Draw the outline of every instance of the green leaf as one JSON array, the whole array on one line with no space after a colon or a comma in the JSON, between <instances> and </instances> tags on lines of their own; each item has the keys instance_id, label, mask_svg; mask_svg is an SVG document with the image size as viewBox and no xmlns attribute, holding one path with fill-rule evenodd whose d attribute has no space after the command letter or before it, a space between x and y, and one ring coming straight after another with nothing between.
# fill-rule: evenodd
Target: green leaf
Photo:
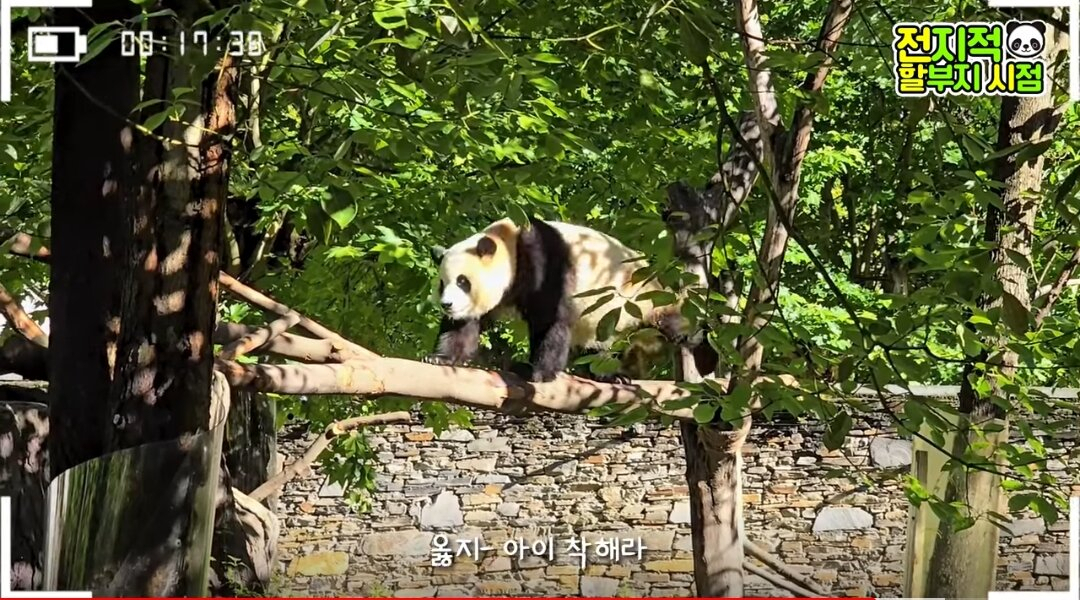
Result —
<instances>
[{"instance_id":1,"label":"green leaf","mask_svg":"<svg viewBox=\"0 0 1080 600\"><path fill-rule=\"evenodd\" d=\"M528 58L533 61L554 64L559 64L563 63L562 59L552 54L545 52L540 52L528 55Z\"/></svg>"},{"instance_id":2,"label":"green leaf","mask_svg":"<svg viewBox=\"0 0 1080 600\"><path fill-rule=\"evenodd\" d=\"M542 91L550 93L555 93L559 91L558 85L550 78L541 76L539 77L530 78L529 81L535 86Z\"/></svg>"},{"instance_id":3,"label":"green leaf","mask_svg":"<svg viewBox=\"0 0 1080 600\"><path fill-rule=\"evenodd\" d=\"M622 311L622 307L617 307L604 315L600 320L597 327L597 339L601 341L607 340L613 335Z\"/></svg>"},{"instance_id":4,"label":"green leaf","mask_svg":"<svg viewBox=\"0 0 1080 600\"><path fill-rule=\"evenodd\" d=\"M1041 496L1037 496L1033 498L1034 509L1036 513L1040 515L1049 526L1054 525L1060 516L1057 508L1050 502Z\"/></svg>"},{"instance_id":5,"label":"green leaf","mask_svg":"<svg viewBox=\"0 0 1080 600\"><path fill-rule=\"evenodd\" d=\"M683 48L691 62L695 64L703 64L707 59L709 51L709 41L702 33L689 19L685 14L680 16L679 25L679 32Z\"/></svg>"},{"instance_id":6,"label":"green leaf","mask_svg":"<svg viewBox=\"0 0 1080 600\"><path fill-rule=\"evenodd\" d=\"M437 18L440 24L450 35L456 34L459 29L460 25L457 18L452 15L441 15Z\"/></svg>"},{"instance_id":7,"label":"green leaf","mask_svg":"<svg viewBox=\"0 0 1080 600\"><path fill-rule=\"evenodd\" d=\"M382 27L389 30L407 26L407 14L406 9L399 7L392 7L394 8L377 9L373 11L372 15L375 21Z\"/></svg>"},{"instance_id":8,"label":"green leaf","mask_svg":"<svg viewBox=\"0 0 1080 600\"><path fill-rule=\"evenodd\" d=\"M693 415L696 422L700 424L707 424L712 423L717 410L717 406L710 402L701 402L693 409Z\"/></svg>"},{"instance_id":9,"label":"green leaf","mask_svg":"<svg viewBox=\"0 0 1080 600\"><path fill-rule=\"evenodd\" d=\"M155 132L168 118L172 112L171 106L170 108L155 114L146 119L143 124L143 127L151 132Z\"/></svg>"},{"instance_id":10,"label":"green leaf","mask_svg":"<svg viewBox=\"0 0 1080 600\"><path fill-rule=\"evenodd\" d=\"M649 411L647 407L639 405L630 410L623 413L607 424L611 427L624 427L645 420L649 415Z\"/></svg>"},{"instance_id":11,"label":"green leaf","mask_svg":"<svg viewBox=\"0 0 1080 600\"><path fill-rule=\"evenodd\" d=\"M840 410L833 418L830 422L826 433L823 442L827 449L832 450L836 450L843 447L847 435L853 424L852 418L846 411Z\"/></svg>"},{"instance_id":12,"label":"green leaf","mask_svg":"<svg viewBox=\"0 0 1080 600\"><path fill-rule=\"evenodd\" d=\"M81 57L78 64L82 65L87 63L98 55L114 41L119 35L119 28L114 28L100 34L89 42L86 54ZM108 25L117 25L115 22Z\"/></svg>"},{"instance_id":13,"label":"green leaf","mask_svg":"<svg viewBox=\"0 0 1080 600\"><path fill-rule=\"evenodd\" d=\"M1005 479L1001 481L1001 487L1006 491L1012 492L1021 490L1025 487L1023 483L1017 480L1011 479Z\"/></svg>"},{"instance_id":14,"label":"green leaf","mask_svg":"<svg viewBox=\"0 0 1080 600\"><path fill-rule=\"evenodd\" d=\"M327 13L327 7L324 0L298 0L297 6L306 10L313 14L322 15Z\"/></svg>"},{"instance_id":15,"label":"green leaf","mask_svg":"<svg viewBox=\"0 0 1080 600\"><path fill-rule=\"evenodd\" d=\"M590 363L590 371L597 375L606 375L618 373L622 365L621 361L617 358L608 354L604 354Z\"/></svg>"},{"instance_id":16,"label":"green leaf","mask_svg":"<svg viewBox=\"0 0 1080 600\"><path fill-rule=\"evenodd\" d=\"M696 405L700 399L692 395L682 398L666 401L663 404L663 410L674 411L685 409Z\"/></svg>"},{"instance_id":17,"label":"green leaf","mask_svg":"<svg viewBox=\"0 0 1080 600\"><path fill-rule=\"evenodd\" d=\"M344 229L355 219L358 213L358 206L356 202L348 192L335 186L330 191L329 198L322 201L322 208L331 219L340 227Z\"/></svg>"},{"instance_id":18,"label":"green leaf","mask_svg":"<svg viewBox=\"0 0 1080 600\"><path fill-rule=\"evenodd\" d=\"M975 334L966 327L962 322L956 325L956 331L957 335L960 339L963 351L967 356L974 357L979 355L983 347Z\"/></svg>"},{"instance_id":19,"label":"green leaf","mask_svg":"<svg viewBox=\"0 0 1080 600\"><path fill-rule=\"evenodd\" d=\"M1010 497L1008 501L1008 508L1010 512L1020 512L1029 506L1038 495L1027 493L1023 494L1017 494Z\"/></svg>"},{"instance_id":20,"label":"green leaf","mask_svg":"<svg viewBox=\"0 0 1080 600\"><path fill-rule=\"evenodd\" d=\"M574 295L575 298L582 298L589 297L612 291L615 289L614 286L607 286L598 288L579 293ZM614 294L610 295L613 299Z\"/></svg>"},{"instance_id":21,"label":"green leaf","mask_svg":"<svg viewBox=\"0 0 1080 600\"><path fill-rule=\"evenodd\" d=\"M1080 164L1078 164L1060 184L1054 198L1055 204L1060 205L1072 194L1078 182L1080 182Z\"/></svg>"},{"instance_id":22,"label":"green leaf","mask_svg":"<svg viewBox=\"0 0 1080 600\"><path fill-rule=\"evenodd\" d=\"M584 316L593 312L609 302L615 297L615 293L609 293L599 299L583 311L582 310L581 316Z\"/></svg>"},{"instance_id":23,"label":"green leaf","mask_svg":"<svg viewBox=\"0 0 1080 600\"><path fill-rule=\"evenodd\" d=\"M640 302L650 302L656 307L674 304L678 299L677 295L672 292L664 290L655 290L643 293L637 296L636 300Z\"/></svg>"}]
</instances>

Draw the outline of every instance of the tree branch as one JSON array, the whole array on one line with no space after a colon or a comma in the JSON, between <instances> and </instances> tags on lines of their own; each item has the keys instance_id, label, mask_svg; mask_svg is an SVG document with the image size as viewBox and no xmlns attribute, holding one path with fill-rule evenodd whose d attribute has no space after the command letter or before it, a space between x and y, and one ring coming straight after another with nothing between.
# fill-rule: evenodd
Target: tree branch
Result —
<instances>
[{"instance_id":1,"label":"tree branch","mask_svg":"<svg viewBox=\"0 0 1080 600\"><path fill-rule=\"evenodd\" d=\"M744 540L744 548L748 554L754 557L796 585L791 587L785 586L778 582L763 575L759 575L788 590L803 596L823 598L829 595L811 581L799 575L773 555L748 540ZM798 591L792 587L805 589ZM751 565L747 563L748 570Z\"/></svg>"},{"instance_id":2,"label":"tree branch","mask_svg":"<svg viewBox=\"0 0 1080 600\"><path fill-rule=\"evenodd\" d=\"M360 416L335 422L328 426L323 433L308 447L303 456L297 459L282 471L262 484L248 495L251 499L261 502L286 484L316 461L336 437L366 426L411 421L411 415L404 411L383 414Z\"/></svg>"},{"instance_id":3,"label":"tree branch","mask_svg":"<svg viewBox=\"0 0 1080 600\"><path fill-rule=\"evenodd\" d=\"M292 360L308 363L344 362L351 356L332 340L310 338L285 332L271 338L265 343L252 349L251 352L268 353ZM214 344L227 345L245 336L257 332L260 328L234 323L219 323L214 334Z\"/></svg>"},{"instance_id":4,"label":"tree branch","mask_svg":"<svg viewBox=\"0 0 1080 600\"><path fill-rule=\"evenodd\" d=\"M765 569L747 561L744 565L744 568L751 573L775 585L780 588L788 591L799 597L814 598L825 597L825 594L818 593L805 588L797 583L789 581Z\"/></svg>"},{"instance_id":5,"label":"tree branch","mask_svg":"<svg viewBox=\"0 0 1080 600\"><path fill-rule=\"evenodd\" d=\"M48 337L41 328L25 311L18 300L11 296L5 287L0 284L0 309L11 326L23 336L43 348L47 348L49 342Z\"/></svg>"},{"instance_id":6,"label":"tree branch","mask_svg":"<svg viewBox=\"0 0 1080 600\"><path fill-rule=\"evenodd\" d=\"M287 315L293 311L289 307L275 301L254 289L243 284L223 271L219 276L219 282L233 295L267 311L283 316ZM309 318L302 316L297 324L315 335L340 344L342 352L354 354L359 357L372 357L376 355L365 348L346 339L342 336Z\"/></svg>"},{"instance_id":7,"label":"tree branch","mask_svg":"<svg viewBox=\"0 0 1080 600\"><path fill-rule=\"evenodd\" d=\"M802 163L811 137L814 112L812 105L804 103L796 109L792 129L795 135L766 136L766 141L784 143L767 145L773 152L769 211L757 261L762 273L761 283L756 277L748 296L744 320L755 331L759 331L768 324L771 316L759 314L760 306L773 304L790 235L785 223L792 223L799 196L799 181ZM755 0L740 0L738 13L747 53L747 62L753 81L768 83L769 88L755 90L755 98L759 103L759 119L771 119L770 112L775 110L775 94L766 68L760 67L764 60L764 44L760 37L760 24ZM831 0L816 49L827 57L817 71L808 76L803 86L804 92L815 93L820 91L831 64L831 55L838 44L840 35L852 11L852 0ZM760 368L764 350L757 335L743 339L741 351L746 372L753 374ZM775 126L776 120L759 122L763 130ZM746 148L750 146L745 140L739 140Z\"/></svg>"},{"instance_id":8,"label":"tree branch","mask_svg":"<svg viewBox=\"0 0 1080 600\"><path fill-rule=\"evenodd\" d=\"M624 411L642 407L648 410L681 419L693 419L692 410L688 408L669 410L662 408L666 402L686 397L690 393L671 381L636 381L630 384L603 383L563 374L553 381L540 383L527 382L511 372L495 372L463 367L449 367L396 358L377 357L349 360L341 364L301 365L242 364L218 359L217 365L234 387L286 394L346 394L372 397L395 395L515 414L531 411L545 411L570 414L579 414L610 404L621 406ZM796 385L794 378L782 378L785 385Z\"/></svg>"},{"instance_id":9,"label":"tree branch","mask_svg":"<svg viewBox=\"0 0 1080 600\"><path fill-rule=\"evenodd\" d=\"M38 242L31 236L25 233L16 233L13 237L9 239L9 244L8 252L12 254L29 258L43 262L48 262L50 255L50 251Z\"/></svg>"},{"instance_id":10,"label":"tree branch","mask_svg":"<svg viewBox=\"0 0 1080 600\"><path fill-rule=\"evenodd\" d=\"M770 69L764 65L767 59L757 0L739 0L736 13L736 21L740 36L743 43L745 58L750 80L750 92L757 110L758 120L767 143L766 148L772 148L769 142L774 134L781 126L779 110Z\"/></svg>"},{"instance_id":11,"label":"tree branch","mask_svg":"<svg viewBox=\"0 0 1080 600\"><path fill-rule=\"evenodd\" d=\"M225 346L217 357L225 360L232 360L264 345L298 323L302 317L294 311L290 311L288 314L264 327L246 334Z\"/></svg>"},{"instance_id":12,"label":"tree branch","mask_svg":"<svg viewBox=\"0 0 1080 600\"><path fill-rule=\"evenodd\" d=\"M1062 294L1080 263L1080 246L1078 246L1063 267L1057 279L1050 289L1046 294L1046 299L1042 307L1040 307L1035 316L1035 328L1040 327L1045 319L1050 313Z\"/></svg>"}]
</instances>

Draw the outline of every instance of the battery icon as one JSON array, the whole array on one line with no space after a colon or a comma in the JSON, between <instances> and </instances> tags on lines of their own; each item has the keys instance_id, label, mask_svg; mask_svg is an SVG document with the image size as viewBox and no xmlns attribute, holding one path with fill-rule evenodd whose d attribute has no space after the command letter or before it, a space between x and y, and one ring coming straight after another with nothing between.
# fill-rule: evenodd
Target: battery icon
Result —
<instances>
[{"instance_id":1,"label":"battery icon","mask_svg":"<svg viewBox=\"0 0 1080 600\"><path fill-rule=\"evenodd\" d=\"M81 33L78 27L60 27L47 26L43 27L29 27L27 31L28 39L28 61L33 62L59 63L64 62L78 62L87 51L87 37Z\"/></svg>"}]
</instances>

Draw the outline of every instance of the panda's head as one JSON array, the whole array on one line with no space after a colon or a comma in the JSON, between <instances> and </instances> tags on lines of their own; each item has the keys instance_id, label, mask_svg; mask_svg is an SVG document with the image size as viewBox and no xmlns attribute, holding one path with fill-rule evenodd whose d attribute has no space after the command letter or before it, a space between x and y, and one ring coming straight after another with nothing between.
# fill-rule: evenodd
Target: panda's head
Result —
<instances>
[{"instance_id":1,"label":"panda's head","mask_svg":"<svg viewBox=\"0 0 1080 600\"><path fill-rule=\"evenodd\" d=\"M478 319L498 307L514 280L514 249L512 241L497 227L493 226L484 231L458 243L445 250L433 249L433 256L439 263L439 281L437 299L446 315L455 320Z\"/></svg>"},{"instance_id":2,"label":"panda's head","mask_svg":"<svg viewBox=\"0 0 1080 600\"><path fill-rule=\"evenodd\" d=\"M1046 24L1040 21L1023 22L1013 20L1006 23L1007 40L1006 45L1009 55L1020 58L1032 58L1040 55L1045 47L1045 36Z\"/></svg>"}]
</instances>

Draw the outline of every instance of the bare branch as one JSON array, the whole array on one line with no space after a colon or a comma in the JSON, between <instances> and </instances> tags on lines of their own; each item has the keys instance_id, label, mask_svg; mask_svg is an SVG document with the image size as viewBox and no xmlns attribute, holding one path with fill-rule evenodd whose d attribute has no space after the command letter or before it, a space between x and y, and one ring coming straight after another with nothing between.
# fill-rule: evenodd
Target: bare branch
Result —
<instances>
[{"instance_id":1,"label":"bare branch","mask_svg":"<svg viewBox=\"0 0 1080 600\"><path fill-rule=\"evenodd\" d=\"M405 359L378 357L373 359L353 359L340 364L318 365L287 365L247 364L218 360L217 365L234 387L286 394L349 394L373 397L388 395L404 396L430 401L443 401L458 405L515 414L531 410L578 414L610 404L621 406L624 411L642 407L651 411L682 419L692 419L692 409L667 410L662 407L667 402L685 397L690 393L671 381L636 381L630 384L603 383L563 374L551 382L538 383L528 382L509 372L494 372L471 368L438 366ZM793 377L780 377L782 385L797 386Z\"/></svg>"},{"instance_id":2,"label":"bare branch","mask_svg":"<svg viewBox=\"0 0 1080 600\"><path fill-rule=\"evenodd\" d=\"M262 484L248 495L251 499L261 502L286 484L316 461L336 437L366 426L411 421L411 415L403 410L391 413L361 416L335 422L328 426L323 433L308 447L303 456L299 458L282 471Z\"/></svg>"},{"instance_id":3,"label":"bare branch","mask_svg":"<svg viewBox=\"0 0 1080 600\"><path fill-rule=\"evenodd\" d=\"M833 56L839 44L841 35L851 15L853 8L853 0L832 0L820 33L816 51L824 55L822 63L814 73L808 75L802 87L808 94L816 94L821 91L828 73L833 63ZM804 104L797 109L792 129L795 133L791 148L788 152L790 162L776 164L784 164L788 171L787 176L797 178L801 163L809 146L814 112L813 105Z\"/></svg>"},{"instance_id":4,"label":"bare branch","mask_svg":"<svg viewBox=\"0 0 1080 600\"><path fill-rule=\"evenodd\" d=\"M751 573L760 577L782 589L786 590L798 597L803 597L810 598L821 597L824 595L808 590L797 583L791 582L761 567L749 562L744 562L744 568Z\"/></svg>"},{"instance_id":5,"label":"bare branch","mask_svg":"<svg viewBox=\"0 0 1080 600\"><path fill-rule=\"evenodd\" d=\"M43 348L47 348L49 342L48 337L41 328L25 311L17 300L0 284L0 309L11 326L23 336Z\"/></svg>"},{"instance_id":6,"label":"bare branch","mask_svg":"<svg viewBox=\"0 0 1080 600\"><path fill-rule=\"evenodd\" d=\"M16 233L9 241L10 245L8 251L12 254L34 259L43 262L47 262L51 254L48 248L36 243L33 237L25 233ZM33 247L38 244L37 248Z\"/></svg>"},{"instance_id":7,"label":"bare branch","mask_svg":"<svg viewBox=\"0 0 1080 600\"><path fill-rule=\"evenodd\" d=\"M737 6L736 22L744 48L745 59L750 79L750 92L757 110L758 121L763 131L763 136L766 140L766 149L770 148L769 142L773 134L781 126L779 110L770 69L764 65L767 59L757 0L739 0Z\"/></svg>"},{"instance_id":8,"label":"bare branch","mask_svg":"<svg viewBox=\"0 0 1080 600\"><path fill-rule=\"evenodd\" d=\"M806 597L826 597L828 594L822 590L813 582L799 575L776 557L748 540L744 540L744 548L748 554L754 557L796 585L792 587L783 586L785 589ZM769 580L778 585L782 584L774 580ZM806 588L799 591L793 587ZM750 566L749 562L746 567L750 570Z\"/></svg>"},{"instance_id":9,"label":"bare branch","mask_svg":"<svg viewBox=\"0 0 1080 600\"><path fill-rule=\"evenodd\" d=\"M248 353L257 348L261 347L271 340L282 334L300 321L302 317L294 311L290 311L287 315L272 322L267 326L246 334L225 346L218 355L219 359L231 360Z\"/></svg>"},{"instance_id":10,"label":"bare branch","mask_svg":"<svg viewBox=\"0 0 1080 600\"><path fill-rule=\"evenodd\" d=\"M223 271L219 276L220 283L232 294L258 307L282 316L288 315L293 310L256 290L243 284ZM343 351L347 351L360 357L371 357L376 355L370 351L350 341L333 331L307 317L301 317L299 325L313 334L340 344Z\"/></svg>"},{"instance_id":11,"label":"bare branch","mask_svg":"<svg viewBox=\"0 0 1080 600\"><path fill-rule=\"evenodd\" d=\"M1040 307L1035 316L1035 328L1040 327L1045 319L1050 313L1066 287L1080 263L1080 247L1077 247L1066 263L1063 267L1056 281L1046 293L1046 299L1042 307Z\"/></svg>"},{"instance_id":12,"label":"bare branch","mask_svg":"<svg viewBox=\"0 0 1080 600\"><path fill-rule=\"evenodd\" d=\"M760 285L756 277L749 293L744 321L755 331L760 331L772 317L759 314L760 306L773 304L790 235L785 223L792 223L799 196L799 184L802 162L809 145L812 130L814 111L812 105L804 104L797 108L793 121L793 135L779 136L783 142L781 146L772 146L773 156L769 190L771 200L764 233L757 260L763 276ZM809 92L820 91L831 64L831 55L838 44L841 33L851 14L854 0L831 0L816 49L827 56L817 72L808 76L803 88ZM764 348L757 336L750 336L744 340L741 350L746 371L753 374L760 368ZM740 17L747 32L760 31L757 12L756 0L740 0ZM748 65L759 64L764 60L749 53L764 52L763 40L746 40Z\"/></svg>"},{"instance_id":13,"label":"bare branch","mask_svg":"<svg viewBox=\"0 0 1080 600\"><path fill-rule=\"evenodd\" d=\"M851 15L853 8L853 0L833 0L830 4L826 18L819 34L816 51L825 55L816 72L808 76L803 85L803 90L809 93L815 93L820 92L833 62L833 56L839 44L842 33Z\"/></svg>"},{"instance_id":14,"label":"bare branch","mask_svg":"<svg viewBox=\"0 0 1080 600\"><path fill-rule=\"evenodd\" d=\"M332 340L310 338L286 332L273 337L263 344L249 351L255 353L266 353L301 362L312 363L342 362L351 356ZM219 323L214 334L214 344L227 345L236 341L242 337L257 332L259 328L235 323Z\"/></svg>"}]
</instances>

